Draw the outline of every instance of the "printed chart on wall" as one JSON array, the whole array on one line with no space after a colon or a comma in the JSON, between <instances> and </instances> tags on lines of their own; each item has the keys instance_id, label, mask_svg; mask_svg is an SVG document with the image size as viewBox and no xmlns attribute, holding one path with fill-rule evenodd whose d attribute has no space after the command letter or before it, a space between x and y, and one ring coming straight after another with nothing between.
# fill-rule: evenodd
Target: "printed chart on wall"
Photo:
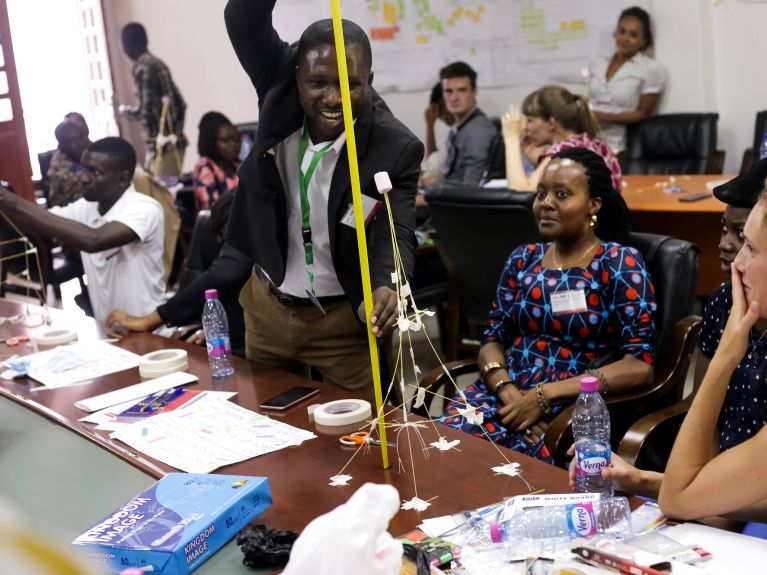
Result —
<instances>
[{"instance_id":1,"label":"printed chart on wall","mask_svg":"<svg viewBox=\"0 0 767 575\"><path fill-rule=\"evenodd\" d=\"M487 87L575 82L583 81L583 71L597 54L612 52L612 35L620 8L611 0L428 0L341 0L343 18L359 23L371 38L374 58L375 86L380 92L423 90L431 87L436 80L439 68L452 61L464 59L478 71L482 86ZM314 0L279 0L274 13L275 27L286 42L296 41L305 27L315 20L330 17L330 2Z\"/></svg>"}]
</instances>

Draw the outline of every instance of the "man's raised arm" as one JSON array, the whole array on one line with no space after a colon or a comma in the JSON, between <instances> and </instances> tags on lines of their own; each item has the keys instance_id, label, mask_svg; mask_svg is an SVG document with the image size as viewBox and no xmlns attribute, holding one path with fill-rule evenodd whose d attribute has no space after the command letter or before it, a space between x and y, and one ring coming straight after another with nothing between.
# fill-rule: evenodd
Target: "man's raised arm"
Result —
<instances>
[{"instance_id":1,"label":"man's raised arm","mask_svg":"<svg viewBox=\"0 0 767 575\"><path fill-rule=\"evenodd\" d=\"M228 0L224 14L227 31L236 54L242 66L259 94L266 92L288 54L288 45L281 40L272 23L272 13L276 0Z\"/></svg>"}]
</instances>

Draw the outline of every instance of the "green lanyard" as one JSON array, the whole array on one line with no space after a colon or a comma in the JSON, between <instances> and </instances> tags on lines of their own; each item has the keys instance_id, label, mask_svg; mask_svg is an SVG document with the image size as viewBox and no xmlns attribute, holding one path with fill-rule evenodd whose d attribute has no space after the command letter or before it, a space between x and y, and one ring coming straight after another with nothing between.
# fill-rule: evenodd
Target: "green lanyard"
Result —
<instances>
[{"instance_id":1,"label":"green lanyard","mask_svg":"<svg viewBox=\"0 0 767 575\"><path fill-rule=\"evenodd\" d=\"M315 153L306 172L302 172L302 166L305 154L308 147L308 137L307 130L305 127L300 137L298 153L298 161L300 200L302 219L302 234L305 256L307 275L310 283L312 295L314 292L313 286L314 278L314 273L310 270L310 266L313 266L313 248L310 217L310 209L308 197L308 190L312 177L319 162L327 151L331 146L333 142L329 143L323 148Z\"/></svg>"}]
</instances>

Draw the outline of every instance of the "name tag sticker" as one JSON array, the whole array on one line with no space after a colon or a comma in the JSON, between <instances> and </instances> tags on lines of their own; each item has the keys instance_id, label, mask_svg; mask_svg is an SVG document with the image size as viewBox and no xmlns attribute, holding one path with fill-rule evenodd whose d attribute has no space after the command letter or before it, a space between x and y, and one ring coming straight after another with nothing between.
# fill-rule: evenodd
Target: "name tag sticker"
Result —
<instances>
[{"instance_id":1,"label":"name tag sticker","mask_svg":"<svg viewBox=\"0 0 767 575\"><path fill-rule=\"evenodd\" d=\"M369 196L362 194L363 213L365 220L365 225L367 226L373 218L382 204L381 202ZM341 223L350 227L356 228L353 204L350 203L344 215L341 219Z\"/></svg>"},{"instance_id":2,"label":"name tag sticker","mask_svg":"<svg viewBox=\"0 0 767 575\"><path fill-rule=\"evenodd\" d=\"M550 294L550 298L553 316L583 312L587 310L585 291L581 289L579 290L571 290L562 292L558 292Z\"/></svg>"}]
</instances>

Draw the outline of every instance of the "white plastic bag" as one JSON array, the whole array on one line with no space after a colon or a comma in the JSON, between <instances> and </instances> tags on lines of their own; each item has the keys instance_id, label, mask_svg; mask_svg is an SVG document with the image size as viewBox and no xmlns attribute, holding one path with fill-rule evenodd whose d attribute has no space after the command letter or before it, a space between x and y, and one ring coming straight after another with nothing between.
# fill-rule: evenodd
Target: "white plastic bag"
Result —
<instances>
[{"instance_id":1,"label":"white plastic bag","mask_svg":"<svg viewBox=\"0 0 767 575\"><path fill-rule=\"evenodd\" d=\"M295 543L292 549L289 562L282 575L358 575L362 573L369 575L398 575L402 566L403 546L387 532L389 522L399 508L399 494L393 486L366 483L355 492L347 502L310 522Z\"/></svg>"}]
</instances>

